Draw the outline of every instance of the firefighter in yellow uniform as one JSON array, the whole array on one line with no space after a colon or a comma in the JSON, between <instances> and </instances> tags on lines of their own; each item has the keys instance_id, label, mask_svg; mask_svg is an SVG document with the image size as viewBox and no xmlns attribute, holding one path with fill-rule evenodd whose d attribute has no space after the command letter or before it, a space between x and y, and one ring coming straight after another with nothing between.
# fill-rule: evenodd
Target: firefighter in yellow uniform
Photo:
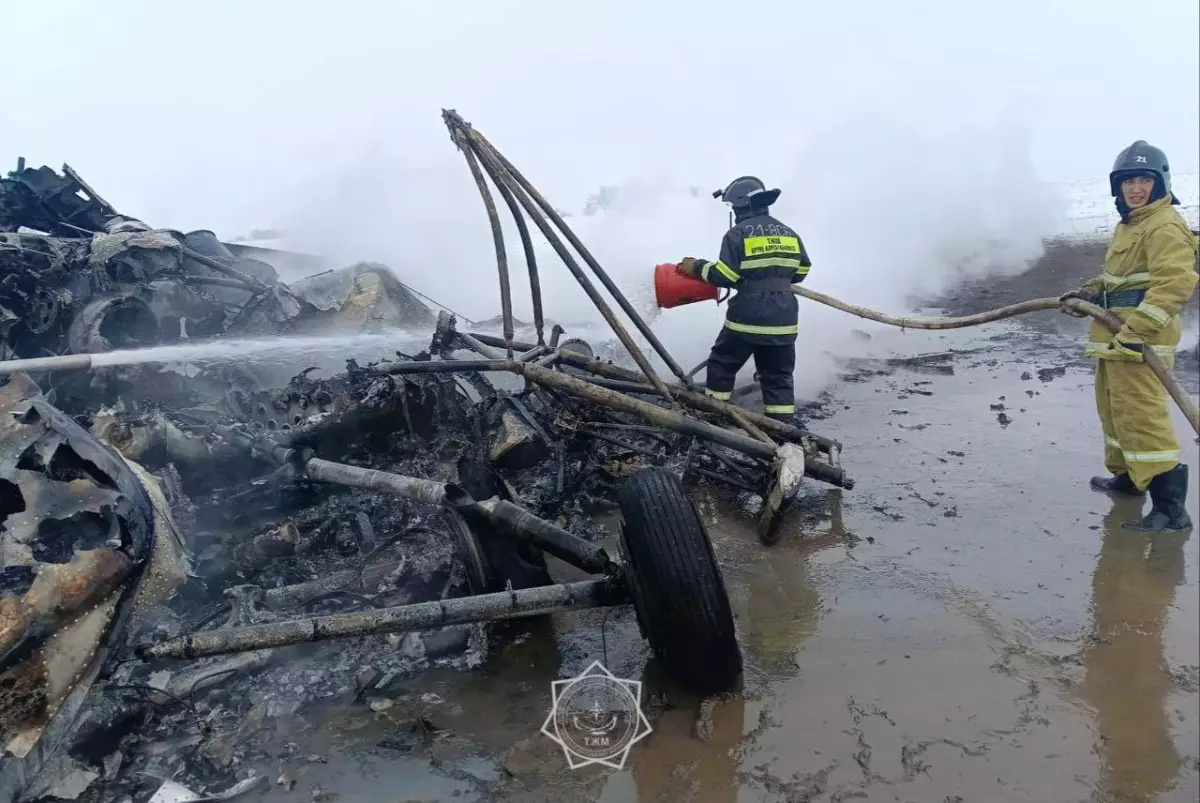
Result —
<instances>
[{"instance_id":1,"label":"firefighter in yellow uniform","mask_svg":"<svg viewBox=\"0 0 1200 803\"><path fill-rule=\"evenodd\" d=\"M1157 376L1144 364L1144 353L1150 349L1170 368L1181 336L1180 314L1196 286L1197 239L1173 205L1180 203L1171 192L1171 178L1165 153L1139 139L1119 154L1110 174L1110 186L1121 218L1105 257L1102 274L1061 298L1082 298L1112 311L1124 324L1115 336L1098 322L1092 322L1085 354L1097 359L1094 389L1105 442L1105 464L1113 476L1092 478L1091 485L1099 490L1142 496L1148 489L1153 507L1142 520L1126 523L1124 528L1147 532L1191 529L1192 523L1185 509L1189 470L1181 461L1181 451L1169 415L1166 391Z\"/></svg>"}]
</instances>

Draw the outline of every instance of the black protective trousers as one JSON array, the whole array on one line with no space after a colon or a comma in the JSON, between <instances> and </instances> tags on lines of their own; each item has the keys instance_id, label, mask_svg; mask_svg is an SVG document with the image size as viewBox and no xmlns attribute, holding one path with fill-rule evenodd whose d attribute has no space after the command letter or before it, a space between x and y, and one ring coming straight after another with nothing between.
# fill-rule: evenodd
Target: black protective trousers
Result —
<instances>
[{"instance_id":1,"label":"black protective trousers","mask_svg":"<svg viewBox=\"0 0 1200 803\"><path fill-rule=\"evenodd\" d=\"M766 415L789 422L795 411L794 374L796 357L794 337L786 344L777 344L781 338L774 336L769 346L755 341L755 336L747 336L723 327L714 344L706 366L706 393L723 401L731 398L737 373L750 357L754 357Z\"/></svg>"}]
</instances>

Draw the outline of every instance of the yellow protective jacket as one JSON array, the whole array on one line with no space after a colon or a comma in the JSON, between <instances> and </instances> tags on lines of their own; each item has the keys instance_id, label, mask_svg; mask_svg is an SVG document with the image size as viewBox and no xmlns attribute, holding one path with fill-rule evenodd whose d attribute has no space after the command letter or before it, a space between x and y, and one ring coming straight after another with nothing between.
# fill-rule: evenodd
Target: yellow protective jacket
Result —
<instances>
[{"instance_id":1,"label":"yellow protective jacket","mask_svg":"<svg viewBox=\"0 0 1200 803\"><path fill-rule=\"evenodd\" d=\"M1128 222L1118 223L1107 252L1101 274L1083 286L1091 292L1107 294L1110 309L1124 324L1116 337L1119 341L1145 344L1161 356L1173 355L1181 336L1181 312L1197 285L1196 265L1198 241L1172 203L1170 194L1130 213ZM1089 333L1088 354L1106 350L1114 338L1105 326L1093 321ZM1137 294L1129 291L1145 291L1141 302L1129 303Z\"/></svg>"}]
</instances>

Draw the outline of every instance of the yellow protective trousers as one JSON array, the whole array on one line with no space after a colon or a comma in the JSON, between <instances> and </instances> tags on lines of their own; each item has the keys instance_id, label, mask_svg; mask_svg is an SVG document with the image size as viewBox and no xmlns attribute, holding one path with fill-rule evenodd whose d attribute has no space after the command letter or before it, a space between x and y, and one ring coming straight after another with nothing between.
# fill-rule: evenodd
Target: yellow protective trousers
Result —
<instances>
[{"instance_id":1,"label":"yellow protective trousers","mask_svg":"<svg viewBox=\"0 0 1200 803\"><path fill-rule=\"evenodd\" d=\"M1112 474L1127 474L1138 489L1145 491L1153 477L1170 470L1180 463L1181 454L1169 413L1167 393L1161 381L1144 363L1107 360L1097 360L1095 379L1096 402L1105 441L1105 465ZM1168 368L1173 368L1173 355L1159 354L1160 358Z\"/></svg>"}]
</instances>

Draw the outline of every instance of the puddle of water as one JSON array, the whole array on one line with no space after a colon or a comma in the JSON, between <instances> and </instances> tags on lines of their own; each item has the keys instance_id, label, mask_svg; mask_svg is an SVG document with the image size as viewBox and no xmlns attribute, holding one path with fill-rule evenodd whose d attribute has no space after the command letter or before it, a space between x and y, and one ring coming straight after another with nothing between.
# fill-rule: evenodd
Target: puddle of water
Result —
<instances>
[{"instance_id":1,"label":"puddle of water","mask_svg":"<svg viewBox=\"0 0 1200 803\"><path fill-rule=\"evenodd\" d=\"M255 799L268 803L294 803L301 800L326 800L338 803L379 803L386 800L442 801L447 800L475 803L485 799L480 791L468 781L447 777L432 771L428 759L399 756L380 756L358 757L341 754L336 761L328 765L311 764L308 769L321 769L317 772L294 771L295 787L285 787L276 783L269 791ZM271 776L274 782L278 776Z\"/></svg>"}]
</instances>

